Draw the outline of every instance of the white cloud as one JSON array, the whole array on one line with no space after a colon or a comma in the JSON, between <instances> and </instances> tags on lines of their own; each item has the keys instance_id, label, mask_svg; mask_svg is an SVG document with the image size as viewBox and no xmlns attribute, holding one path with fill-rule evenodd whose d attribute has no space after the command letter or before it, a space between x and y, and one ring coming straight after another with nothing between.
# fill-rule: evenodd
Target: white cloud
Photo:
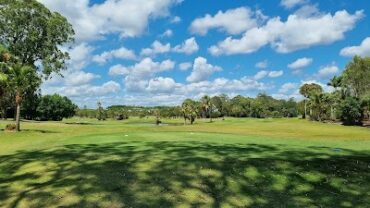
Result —
<instances>
[{"instance_id":1,"label":"white cloud","mask_svg":"<svg viewBox=\"0 0 370 208\"><path fill-rule=\"evenodd\" d=\"M89 83L93 80L99 78L100 78L100 76L92 73L89 73L81 71L77 71L66 75L64 79L65 80L65 84L68 85L76 86L85 84Z\"/></svg>"},{"instance_id":2,"label":"white cloud","mask_svg":"<svg viewBox=\"0 0 370 208\"><path fill-rule=\"evenodd\" d=\"M259 62L255 64L256 69L257 68L264 69L268 67L268 61L266 60Z\"/></svg>"},{"instance_id":3,"label":"white cloud","mask_svg":"<svg viewBox=\"0 0 370 208\"><path fill-rule=\"evenodd\" d=\"M135 55L134 51L128 49L124 47L121 47L121 48L109 51L106 51L99 55L95 55L93 58L93 61L100 64L104 64L112 59L119 59L134 60L136 59L136 55Z\"/></svg>"},{"instance_id":4,"label":"white cloud","mask_svg":"<svg viewBox=\"0 0 370 208\"><path fill-rule=\"evenodd\" d=\"M345 56L351 57L356 55L363 56L370 56L370 37L366 38L365 38L359 46L353 46L344 48L340 51L340 55Z\"/></svg>"},{"instance_id":5,"label":"white cloud","mask_svg":"<svg viewBox=\"0 0 370 208\"><path fill-rule=\"evenodd\" d=\"M84 40L89 41L99 39L108 34L118 33L122 37L133 37L141 35L146 30L149 20L160 17L164 17L169 15L169 8L173 5L179 3L177 0L153 0L149 1L145 0L108 0L101 3L92 4L89 0L66 1L44 0L39 0L49 8L54 11L57 11L66 17L72 24L76 32L77 41Z\"/></svg>"},{"instance_id":6,"label":"white cloud","mask_svg":"<svg viewBox=\"0 0 370 208\"><path fill-rule=\"evenodd\" d=\"M207 59L206 59L202 57L199 57L194 60L193 68L192 73L185 79L189 82L198 82L203 81L207 79L215 72L221 71L222 70L221 67L212 65L207 63Z\"/></svg>"},{"instance_id":7,"label":"white cloud","mask_svg":"<svg viewBox=\"0 0 370 208\"><path fill-rule=\"evenodd\" d=\"M162 43L158 41L154 41L151 46L151 48L147 48L143 49L142 50L140 54L143 56L153 56L157 54L167 53L167 52L171 51L171 45L169 43L165 44L162 44Z\"/></svg>"},{"instance_id":8,"label":"white cloud","mask_svg":"<svg viewBox=\"0 0 370 208\"><path fill-rule=\"evenodd\" d=\"M313 60L312 58L302 57L304 58L300 58L293 62L288 65L288 69L289 68L293 70L298 70L306 67L310 65L311 63L312 65Z\"/></svg>"},{"instance_id":9,"label":"white cloud","mask_svg":"<svg viewBox=\"0 0 370 208\"><path fill-rule=\"evenodd\" d=\"M180 45L175 46L173 49L173 51L180 53L189 54L187 55L192 54L198 51L199 49L199 47L194 37L192 37L186 40Z\"/></svg>"},{"instance_id":10,"label":"white cloud","mask_svg":"<svg viewBox=\"0 0 370 208\"><path fill-rule=\"evenodd\" d=\"M171 20L170 22L174 24L181 22L181 18L178 16L174 16Z\"/></svg>"},{"instance_id":11,"label":"white cloud","mask_svg":"<svg viewBox=\"0 0 370 208\"><path fill-rule=\"evenodd\" d=\"M173 92L173 91L177 89L175 88L180 86L180 84L178 84L171 78L165 77L167 78L161 77L155 77L157 78L150 79L146 90L152 93L169 93Z\"/></svg>"},{"instance_id":12,"label":"white cloud","mask_svg":"<svg viewBox=\"0 0 370 208\"><path fill-rule=\"evenodd\" d=\"M335 65L333 64L331 65L325 66L321 68L320 69L316 75L317 77L322 79L329 78L333 77L335 75L339 72L339 68Z\"/></svg>"},{"instance_id":13,"label":"white cloud","mask_svg":"<svg viewBox=\"0 0 370 208\"><path fill-rule=\"evenodd\" d=\"M281 0L281 3L280 4L284 7L289 9L299 5L301 5L307 2L307 0Z\"/></svg>"},{"instance_id":14,"label":"white cloud","mask_svg":"<svg viewBox=\"0 0 370 208\"><path fill-rule=\"evenodd\" d=\"M155 62L150 58L145 58L134 65L126 67L119 65L113 66L110 70L110 74L115 75L124 75L124 82L125 90L129 92L141 92L146 91L149 83L149 80L153 78L157 74L161 72L172 70L175 66L175 62L168 59L161 62Z\"/></svg>"},{"instance_id":15,"label":"white cloud","mask_svg":"<svg viewBox=\"0 0 370 208\"><path fill-rule=\"evenodd\" d=\"M94 48L86 43L80 43L69 49L63 49L68 52L71 58L68 62L68 68L71 70L81 70L89 64L91 59L91 53L93 52Z\"/></svg>"},{"instance_id":16,"label":"white cloud","mask_svg":"<svg viewBox=\"0 0 370 208\"><path fill-rule=\"evenodd\" d=\"M173 31L170 29L168 29L159 36L161 37L172 37L173 35Z\"/></svg>"},{"instance_id":17,"label":"white cloud","mask_svg":"<svg viewBox=\"0 0 370 208\"><path fill-rule=\"evenodd\" d=\"M297 83L293 83L289 82L290 83L284 83L279 90L279 93L283 93L284 94L292 91L293 90L297 90L299 87Z\"/></svg>"},{"instance_id":18,"label":"white cloud","mask_svg":"<svg viewBox=\"0 0 370 208\"><path fill-rule=\"evenodd\" d=\"M254 77L255 80L259 80L264 78L270 73L268 71L262 70L263 71L259 71Z\"/></svg>"},{"instance_id":19,"label":"white cloud","mask_svg":"<svg viewBox=\"0 0 370 208\"><path fill-rule=\"evenodd\" d=\"M210 29L217 29L225 31L229 34L239 34L253 27L257 26L258 22L256 15L250 8L244 7L239 8L227 10L226 12L219 11L216 15L212 16L208 14L201 18L196 19L191 23L190 30L193 33L202 35L206 35Z\"/></svg>"},{"instance_id":20,"label":"white cloud","mask_svg":"<svg viewBox=\"0 0 370 208\"><path fill-rule=\"evenodd\" d=\"M142 49L141 53L141 56L147 56L152 57L156 55L157 54L162 54L170 52L183 53L189 55L194 53L198 51L199 47L194 37L193 37L186 40L181 44L174 46L176 47L171 48L171 44L169 43L163 44L157 40L153 42L150 48L146 48Z\"/></svg>"},{"instance_id":21,"label":"white cloud","mask_svg":"<svg viewBox=\"0 0 370 208\"><path fill-rule=\"evenodd\" d=\"M185 71L191 68L192 67L192 63L190 62L182 62L184 63L180 63L179 66L180 70Z\"/></svg>"},{"instance_id":22,"label":"white cloud","mask_svg":"<svg viewBox=\"0 0 370 208\"><path fill-rule=\"evenodd\" d=\"M264 78L267 77L274 78L282 76L285 73L282 70L278 71L270 71L262 70L258 72L257 73L253 78L256 80L259 80Z\"/></svg>"},{"instance_id":23,"label":"white cloud","mask_svg":"<svg viewBox=\"0 0 370 208\"><path fill-rule=\"evenodd\" d=\"M312 64L313 60L312 58L302 57L304 58L300 58L293 62L289 64L288 63L288 68L291 69L293 74L298 74L306 67Z\"/></svg>"},{"instance_id":24,"label":"white cloud","mask_svg":"<svg viewBox=\"0 0 370 208\"><path fill-rule=\"evenodd\" d=\"M110 66L109 73L107 73L111 76L126 75L129 73L129 70L125 67L120 64L116 64L118 65L115 65L111 67Z\"/></svg>"},{"instance_id":25,"label":"white cloud","mask_svg":"<svg viewBox=\"0 0 370 208\"><path fill-rule=\"evenodd\" d=\"M281 70L279 71L270 71L268 75L268 76L272 78L276 78L281 76L285 73Z\"/></svg>"},{"instance_id":26,"label":"white cloud","mask_svg":"<svg viewBox=\"0 0 370 208\"><path fill-rule=\"evenodd\" d=\"M235 54L245 54L252 53L269 44L270 44L273 49L280 53L286 53L319 45L327 45L344 38L344 34L353 28L357 21L363 17L363 11L358 11L354 14L349 14L346 10L338 11L333 15L329 13L327 14L313 14L304 16L296 14L289 15L284 23L279 16L268 20L264 26L251 28L239 39L228 37L216 45L209 47L209 52L213 55L220 55L224 54L228 55Z\"/></svg>"},{"instance_id":27,"label":"white cloud","mask_svg":"<svg viewBox=\"0 0 370 208\"><path fill-rule=\"evenodd\" d=\"M116 93L121 90L120 89L120 85L117 83L113 81L109 81L100 85L95 85L87 84L72 86L50 86L46 88L43 88L43 93L46 94L50 94L57 93L66 96L71 97L72 99L76 98L80 98L86 96L97 96L104 95L112 93Z\"/></svg>"}]
</instances>

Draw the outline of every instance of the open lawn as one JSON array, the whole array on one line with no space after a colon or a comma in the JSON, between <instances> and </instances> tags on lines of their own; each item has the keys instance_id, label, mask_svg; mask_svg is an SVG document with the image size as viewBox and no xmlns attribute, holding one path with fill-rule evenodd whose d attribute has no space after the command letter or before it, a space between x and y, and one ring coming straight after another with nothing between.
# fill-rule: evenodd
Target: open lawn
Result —
<instances>
[{"instance_id":1,"label":"open lawn","mask_svg":"<svg viewBox=\"0 0 370 208\"><path fill-rule=\"evenodd\" d=\"M154 119L133 119L125 121L104 121L71 119L60 122L22 122L24 131L20 133L0 132L0 207L168 207L345 207L370 207L370 129L311 122L298 119L236 119L216 120L213 124L198 119L195 125L184 126L181 120L165 120L162 126L153 125ZM0 121L1 128L11 121Z\"/></svg>"}]
</instances>

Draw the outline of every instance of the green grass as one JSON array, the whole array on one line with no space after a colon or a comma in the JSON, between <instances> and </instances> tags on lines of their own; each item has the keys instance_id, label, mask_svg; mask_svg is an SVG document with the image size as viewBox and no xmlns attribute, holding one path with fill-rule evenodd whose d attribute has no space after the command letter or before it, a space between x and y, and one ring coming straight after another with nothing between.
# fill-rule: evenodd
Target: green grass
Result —
<instances>
[{"instance_id":1,"label":"green grass","mask_svg":"<svg viewBox=\"0 0 370 208\"><path fill-rule=\"evenodd\" d=\"M369 207L370 201L370 129L318 123L295 119L234 119L228 118L224 121L218 120L212 124L201 120L192 126L183 126L182 120L166 120L164 126L153 126L154 119L141 119L134 118L126 121L103 121L71 119L63 122L24 122L20 133L0 132L0 207L243 207ZM0 128L11 121L0 121Z\"/></svg>"}]
</instances>

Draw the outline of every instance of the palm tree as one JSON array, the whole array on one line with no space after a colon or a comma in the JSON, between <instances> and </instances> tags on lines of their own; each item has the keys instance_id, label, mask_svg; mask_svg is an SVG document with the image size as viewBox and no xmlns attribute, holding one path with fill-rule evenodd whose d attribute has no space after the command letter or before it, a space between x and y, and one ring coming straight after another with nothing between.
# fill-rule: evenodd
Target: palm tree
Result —
<instances>
[{"instance_id":1,"label":"palm tree","mask_svg":"<svg viewBox=\"0 0 370 208\"><path fill-rule=\"evenodd\" d=\"M307 115L307 99L308 99L312 97L312 95L318 94L322 93L323 90L321 86L317 84L313 83L309 84L306 83L300 87L300 94L304 96L306 99L304 99L304 112L303 119L305 119Z\"/></svg>"},{"instance_id":2,"label":"palm tree","mask_svg":"<svg viewBox=\"0 0 370 208\"><path fill-rule=\"evenodd\" d=\"M210 119L210 122L212 122L212 118L213 106L211 98L208 96L206 95L201 98L201 103L202 107L208 115Z\"/></svg>"},{"instance_id":3,"label":"palm tree","mask_svg":"<svg viewBox=\"0 0 370 208\"><path fill-rule=\"evenodd\" d=\"M16 131L20 131L20 111L22 100L24 96L27 91L35 89L39 86L41 81L34 68L30 66L26 66L19 64L14 64L13 66L9 68L8 81L9 85L12 90L14 90L16 97L15 101L16 105Z\"/></svg>"},{"instance_id":4,"label":"palm tree","mask_svg":"<svg viewBox=\"0 0 370 208\"><path fill-rule=\"evenodd\" d=\"M190 99L186 99L182 104L181 109L182 107L182 111L184 118L184 125L186 125L186 120L188 119L190 120L190 124L193 124L197 115L197 107L196 102Z\"/></svg>"}]
</instances>

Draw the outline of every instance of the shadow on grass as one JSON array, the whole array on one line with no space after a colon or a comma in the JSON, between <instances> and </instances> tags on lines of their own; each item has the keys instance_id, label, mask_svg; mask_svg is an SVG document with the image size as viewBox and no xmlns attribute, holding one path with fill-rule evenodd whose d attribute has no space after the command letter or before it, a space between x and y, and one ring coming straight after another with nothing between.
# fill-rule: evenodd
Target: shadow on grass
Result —
<instances>
[{"instance_id":1,"label":"shadow on grass","mask_svg":"<svg viewBox=\"0 0 370 208\"><path fill-rule=\"evenodd\" d=\"M370 152L352 152L346 149L339 155L324 147L296 150L288 150L280 146L251 144L247 145L226 145L195 142L126 142L94 145L69 145L50 150L18 152L12 155L0 156L0 207L16 207L22 205L27 207L174 207L181 205L188 207L286 207L368 207L370 203Z\"/></svg>"},{"instance_id":2,"label":"shadow on grass","mask_svg":"<svg viewBox=\"0 0 370 208\"><path fill-rule=\"evenodd\" d=\"M92 123L88 122L66 122L63 124L72 125L102 125L100 124Z\"/></svg>"}]
</instances>

